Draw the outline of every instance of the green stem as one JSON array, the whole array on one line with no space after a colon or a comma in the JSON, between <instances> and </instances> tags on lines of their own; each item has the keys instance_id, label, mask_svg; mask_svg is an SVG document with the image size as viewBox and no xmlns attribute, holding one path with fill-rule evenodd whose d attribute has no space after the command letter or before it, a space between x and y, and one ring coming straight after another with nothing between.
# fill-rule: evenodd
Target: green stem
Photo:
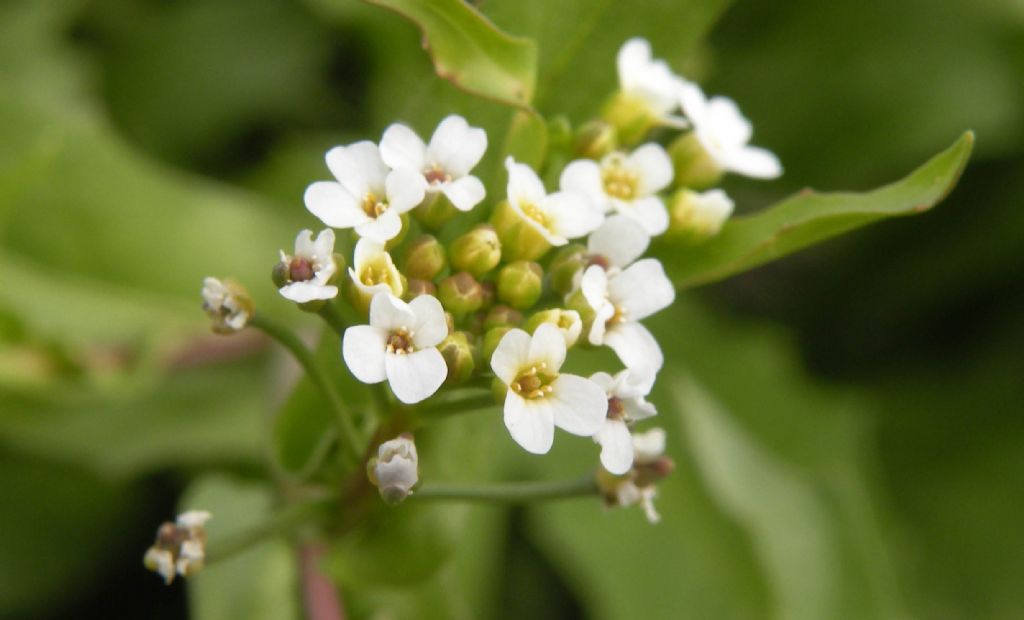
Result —
<instances>
[{"instance_id":1,"label":"green stem","mask_svg":"<svg viewBox=\"0 0 1024 620\"><path fill-rule=\"evenodd\" d=\"M342 335L346 329L347 325L338 308L332 300L327 300L318 313L338 335Z\"/></svg>"},{"instance_id":2,"label":"green stem","mask_svg":"<svg viewBox=\"0 0 1024 620\"><path fill-rule=\"evenodd\" d=\"M211 541L205 556L205 564L221 561L269 539L292 534L297 528L311 521L316 517L324 513L334 500L314 501L292 505L285 508L265 521L227 538Z\"/></svg>"},{"instance_id":3,"label":"green stem","mask_svg":"<svg viewBox=\"0 0 1024 620\"><path fill-rule=\"evenodd\" d=\"M594 475L589 474L582 478L570 480L542 482L522 482L486 485L435 484L426 483L414 492L411 498L419 501L438 500L501 503L523 503L541 500L552 500L593 495L600 493Z\"/></svg>"},{"instance_id":4,"label":"green stem","mask_svg":"<svg viewBox=\"0 0 1024 620\"><path fill-rule=\"evenodd\" d=\"M316 386L322 393L333 410L338 434L344 455L353 465L359 462L361 451L358 446L357 433L348 410L337 391L331 379L317 362L313 354L305 344L290 330L257 313L250 321L250 325L259 329L290 351Z\"/></svg>"},{"instance_id":5,"label":"green stem","mask_svg":"<svg viewBox=\"0 0 1024 620\"><path fill-rule=\"evenodd\" d=\"M495 408L499 406L495 401L493 396L488 389L486 394L475 395L460 399L436 404L420 409L419 414L426 418L437 418L485 409Z\"/></svg>"}]
</instances>

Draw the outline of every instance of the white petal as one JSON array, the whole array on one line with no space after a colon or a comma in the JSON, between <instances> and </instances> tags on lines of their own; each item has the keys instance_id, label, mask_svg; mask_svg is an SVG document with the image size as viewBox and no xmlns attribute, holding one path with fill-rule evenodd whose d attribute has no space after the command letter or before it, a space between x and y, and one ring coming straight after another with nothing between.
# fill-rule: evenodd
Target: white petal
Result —
<instances>
[{"instance_id":1,"label":"white petal","mask_svg":"<svg viewBox=\"0 0 1024 620\"><path fill-rule=\"evenodd\" d=\"M576 160L567 164L560 177L559 186L562 191L583 194L591 200L593 207L600 211L606 211L609 206L604 190L600 167L596 162L589 160Z\"/></svg>"},{"instance_id":2,"label":"white petal","mask_svg":"<svg viewBox=\"0 0 1024 620\"><path fill-rule=\"evenodd\" d=\"M610 374L600 371L590 375L590 380L600 386L608 395L613 395L612 390L616 383L616 378L613 378Z\"/></svg>"},{"instance_id":3,"label":"white petal","mask_svg":"<svg viewBox=\"0 0 1024 620\"><path fill-rule=\"evenodd\" d=\"M188 529L202 527L212 516L211 512L200 510L190 510L178 515L176 519L176 524L180 527Z\"/></svg>"},{"instance_id":4,"label":"white petal","mask_svg":"<svg viewBox=\"0 0 1024 620\"><path fill-rule=\"evenodd\" d=\"M552 383L553 392L545 400L550 401L554 416L555 425L572 434L590 437L599 431L607 418L608 403L605 391L597 384L585 378L569 374L561 374Z\"/></svg>"},{"instance_id":5,"label":"white petal","mask_svg":"<svg viewBox=\"0 0 1024 620\"><path fill-rule=\"evenodd\" d=\"M629 471L632 467L634 455L632 440L630 433L626 424L620 420L607 420L594 438L601 446L600 460L604 468L609 472L616 475L622 475Z\"/></svg>"},{"instance_id":6,"label":"white petal","mask_svg":"<svg viewBox=\"0 0 1024 620\"><path fill-rule=\"evenodd\" d=\"M648 143L639 147L626 157L626 166L638 174L638 183L637 192L641 195L649 195L662 190L671 183L673 176L673 168L671 160L664 148L656 143Z\"/></svg>"},{"instance_id":7,"label":"white petal","mask_svg":"<svg viewBox=\"0 0 1024 620\"><path fill-rule=\"evenodd\" d=\"M608 281L608 296L626 315L627 320L636 321L647 317L671 305L675 297L675 290L671 282L667 277L661 264L656 258L641 259Z\"/></svg>"},{"instance_id":8,"label":"white petal","mask_svg":"<svg viewBox=\"0 0 1024 620\"><path fill-rule=\"evenodd\" d=\"M447 366L441 354L434 346L407 354L385 353L385 368L389 384L396 397L403 403L412 404L422 401L435 393L447 377Z\"/></svg>"},{"instance_id":9,"label":"white petal","mask_svg":"<svg viewBox=\"0 0 1024 620\"><path fill-rule=\"evenodd\" d=\"M633 435L632 439L636 460L641 463L648 462L657 458L664 454L666 445L666 434L664 429L655 427L645 432Z\"/></svg>"},{"instance_id":10,"label":"white petal","mask_svg":"<svg viewBox=\"0 0 1024 620\"><path fill-rule=\"evenodd\" d=\"M405 302L391 294L376 294L371 301L369 312L370 323L373 327L389 331L401 328L411 329L416 322L416 316Z\"/></svg>"},{"instance_id":11,"label":"white petal","mask_svg":"<svg viewBox=\"0 0 1024 620\"><path fill-rule=\"evenodd\" d=\"M362 238L357 241L354 250L354 257L353 264L356 270L360 270L368 262L383 254L387 254L384 249L385 247L383 243L367 238ZM391 263L389 254L387 263Z\"/></svg>"},{"instance_id":12,"label":"white petal","mask_svg":"<svg viewBox=\"0 0 1024 620\"><path fill-rule=\"evenodd\" d=\"M651 403L642 398L622 399L625 414L628 419L633 421L637 421L649 418L654 416L658 413L656 407Z\"/></svg>"},{"instance_id":13,"label":"white petal","mask_svg":"<svg viewBox=\"0 0 1024 620\"><path fill-rule=\"evenodd\" d=\"M515 441L529 452L536 454L545 454L549 451L553 443L554 427L554 416L545 399L539 399L528 401L513 392L508 391L504 405L504 423Z\"/></svg>"},{"instance_id":14,"label":"white petal","mask_svg":"<svg viewBox=\"0 0 1024 620\"><path fill-rule=\"evenodd\" d=\"M400 233L402 226L400 215L390 208L382 213L375 219L369 219L363 223L355 226L356 233L361 237L370 239L379 243L384 243L395 237Z\"/></svg>"},{"instance_id":15,"label":"white petal","mask_svg":"<svg viewBox=\"0 0 1024 620\"><path fill-rule=\"evenodd\" d=\"M424 199L427 184L423 175L410 169L398 169L389 173L386 178L386 190L389 207L388 211L394 212L398 214L404 213L419 205Z\"/></svg>"},{"instance_id":16,"label":"white petal","mask_svg":"<svg viewBox=\"0 0 1024 620\"><path fill-rule=\"evenodd\" d=\"M312 230L305 229L300 231L296 237L294 245L294 254L299 257L310 258L314 255L315 251L312 233Z\"/></svg>"},{"instance_id":17,"label":"white petal","mask_svg":"<svg viewBox=\"0 0 1024 620\"><path fill-rule=\"evenodd\" d=\"M456 115L451 115L442 120L435 131L428 147L428 158L441 166L443 170L456 179L465 176L477 165L487 148L487 133L482 129L470 127L463 117Z\"/></svg>"},{"instance_id":18,"label":"white petal","mask_svg":"<svg viewBox=\"0 0 1024 620\"><path fill-rule=\"evenodd\" d=\"M415 323L410 326L413 330L413 343L415 349L420 349L438 346L448 335L448 327L443 308L438 299L430 295L420 295L409 302L408 307L415 315Z\"/></svg>"},{"instance_id":19,"label":"white petal","mask_svg":"<svg viewBox=\"0 0 1024 620\"><path fill-rule=\"evenodd\" d=\"M625 366L629 369L644 373L657 373L661 368L664 362L663 354L657 342L647 329L642 324L635 322L627 322L614 325L605 333L604 342L614 351Z\"/></svg>"},{"instance_id":20,"label":"white petal","mask_svg":"<svg viewBox=\"0 0 1024 620\"><path fill-rule=\"evenodd\" d=\"M728 170L748 177L762 179L771 179L779 177L783 171L780 161L773 153L763 148L747 146L740 149L731 150L723 154L721 165Z\"/></svg>"},{"instance_id":21,"label":"white petal","mask_svg":"<svg viewBox=\"0 0 1024 620\"><path fill-rule=\"evenodd\" d=\"M382 137L379 148L381 158L387 166L393 169L406 168L419 172L423 171L426 166L426 146L421 138L410 128L404 124L394 123L387 128Z\"/></svg>"},{"instance_id":22,"label":"white petal","mask_svg":"<svg viewBox=\"0 0 1024 620\"><path fill-rule=\"evenodd\" d=\"M335 242L335 234L333 230L329 229L325 229L319 233L312 247L312 256L322 261L332 258Z\"/></svg>"},{"instance_id":23,"label":"white petal","mask_svg":"<svg viewBox=\"0 0 1024 620\"><path fill-rule=\"evenodd\" d=\"M535 330L530 343L528 357L529 363L534 364L546 363L548 372L555 372L560 369L566 358L566 347L565 338L558 327L550 323L543 323Z\"/></svg>"},{"instance_id":24,"label":"white petal","mask_svg":"<svg viewBox=\"0 0 1024 620\"><path fill-rule=\"evenodd\" d=\"M329 169L347 191L360 200L368 193L379 194L383 188L385 179L389 170L381 159L378 147L370 141L361 141L346 147L333 147L326 155L326 161Z\"/></svg>"},{"instance_id":25,"label":"white petal","mask_svg":"<svg viewBox=\"0 0 1024 620\"><path fill-rule=\"evenodd\" d=\"M695 129L699 129L705 126L708 122L708 118L707 101L703 92L700 87L691 82L685 82L680 85L679 90L680 103L683 111Z\"/></svg>"},{"instance_id":26,"label":"white petal","mask_svg":"<svg viewBox=\"0 0 1024 620\"><path fill-rule=\"evenodd\" d=\"M505 165L508 172L507 196L509 201L517 205L526 203L538 205L546 197L546 191L541 181L534 170L526 164L517 163L511 156L506 159Z\"/></svg>"},{"instance_id":27,"label":"white petal","mask_svg":"<svg viewBox=\"0 0 1024 620\"><path fill-rule=\"evenodd\" d=\"M635 37L626 41L619 50L617 56L617 70L620 82L624 86L631 83L630 78L646 71L647 65L651 62L652 52L650 44L645 38Z\"/></svg>"},{"instance_id":28,"label":"white petal","mask_svg":"<svg viewBox=\"0 0 1024 620\"><path fill-rule=\"evenodd\" d=\"M669 224L669 214L660 197L656 196L647 196L628 203L623 203L621 208L617 200L616 205L619 212L632 218L643 227L645 232L651 236L657 236L664 233L667 229Z\"/></svg>"},{"instance_id":29,"label":"white petal","mask_svg":"<svg viewBox=\"0 0 1024 620\"><path fill-rule=\"evenodd\" d=\"M343 358L350 371L361 382L371 384L384 381L386 377L384 361L387 331L367 325L360 325L347 328L343 335L342 350Z\"/></svg>"},{"instance_id":30,"label":"white petal","mask_svg":"<svg viewBox=\"0 0 1024 620\"><path fill-rule=\"evenodd\" d=\"M540 204L541 208L547 212L552 221L551 227L556 235L570 239L582 237L592 232L600 226L603 220L603 215L591 206L591 202L582 194L571 192L557 192L546 197Z\"/></svg>"},{"instance_id":31,"label":"white petal","mask_svg":"<svg viewBox=\"0 0 1024 620\"><path fill-rule=\"evenodd\" d=\"M336 228L350 228L370 220L360 207L359 202L338 183L321 181L313 183L305 190L304 201L306 208L326 225Z\"/></svg>"},{"instance_id":32,"label":"white petal","mask_svg":"<svg viewBox=\"0 0 1024 620\"><path fill-rule=\"evenodd\" d=\"M608 299L608 279L607 274L601 266L597 265L591 265L585 270L580 282L580 288L584 297L594 310L600 310L603 306L607 305Z\"/></svg>"},{"instance_id":33,"label":"white petal","mask_svg":"<svg viewBox=\"0 0 1024 620\"><path fill-rule=\"evenodd\" d=\"M609 302L606 302L596 310L595 314L588 337L590 344L595 345L600 345L605 344L605 335L608 321L615 315L615 310L614 305Z\"/></svg>"},{"instance_id":34,"label":"white petal","mask_svg":"<svg viewBox=\"0 0 1024 620\"><path fill-rule=\"evenodd\" d=\"M280 294L291 301L298 303L306 303L315 300L321 300L332 299L338 295L338 289L336 286L319 284L313 281L302 281L287 284L279 289Z\"/></svg>"},{"instance_id":35,"label":"white petal","mask_svg":"<svg viewBox=\"0 0 1024 620\"><path fill-rule=\"evenodd\" d=\"M641 256L649 246L650 237L642 225L632 218L624 215L613 215L606 218L603 224L588 237L588 253L603 256L614 266L624 268Z\"/></svg>"},{"instance_id":36,"label":"white petal","mask_svg":"<svg viewBox=\"0 0 1024 620\"><path fill-rule=\"evenodd\" d=\"M470 210L484 199L486 192L482 183L476 176L465 176L444 185L442 191L445 195L457 209L464 212Z\"/></svg>"},{"instance_id":37,"label":"white petal","mask_svg":"<svg viewBox=\"0 0 1024 620\"><path fill-rule=\"evenodd\" d=\"M514 380L521 368L529 362L529 355L531 343L531 336L522 329L512 329L503 336L495 350L490 361L491 367L497 377L506 384L511 384Z\"/></svg>"},{"instance_id":38,"label":"white petal","mask_svg":"<svg viewBox=\"0 0 1024 620\"><path fill-rule=\"evenodd\" d=\"M711 130L713 131L717 141L725 145L744 145L748 143L752 135L752 127L749 121L743 116L738 107L732 99L720 96L716 96L709 101L707 108Z\"/></svg>"}]
</instances>

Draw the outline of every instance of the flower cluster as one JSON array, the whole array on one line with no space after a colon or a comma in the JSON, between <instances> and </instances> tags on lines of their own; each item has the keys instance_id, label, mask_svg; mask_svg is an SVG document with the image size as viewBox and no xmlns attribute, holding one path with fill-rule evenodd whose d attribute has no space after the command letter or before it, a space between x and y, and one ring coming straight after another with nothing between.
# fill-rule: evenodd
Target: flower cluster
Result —
<instances>
[{"instance_id":1,"label":"flower cluster","mask_svg":"<svg viewBox=\"0 0 1024 620\"><path fill-rule=\"evenodd\" d=\"M427 143L408 125L391 124L376 143L367 140L330 149L324 158L333 180L312 182L304 194L305 207L327 227L315 237L309 229L298 233L293 254L283 253L272 274L282 296L309 310L332 316L342 339L342 358L350 373L363 384L386 384L399 406L415 406L454 386L492 391L511 439L532 454L545 454L552 448L556 427L600 444L600 487L609 505L642 505L653 522L655 483L671 470L660 428L637 434L635 425L658 414L648 398L665 361L660 346L642 321L673 304L676 289L658 259L644 256L657 236L677 243L698 243L719 231L733 210L733 201L720 189L711 189L727 172L768 179L782 174L779 162L770 152L749 145L752 127L729 98L705 96L697 85L673 73L642 38L625 42L618 55L619 88L596 118L580 126L562 152L536 167L506 155L503 195L488 202L487 187L473 172L487 152L488 134L455 114L442 120ZM382 443L369 468L370 478L389 502L402 501L418 482L418 456L410 435ZM225 285L208 281L204 293L208 310L222 330L239 329L252 314L251 306ZM607 346L619 360L617 366L587 377L563 371L568 355ZM337 240L347 251L335 252L335 229L349 231Z\"/></svg>"}]
</instances>

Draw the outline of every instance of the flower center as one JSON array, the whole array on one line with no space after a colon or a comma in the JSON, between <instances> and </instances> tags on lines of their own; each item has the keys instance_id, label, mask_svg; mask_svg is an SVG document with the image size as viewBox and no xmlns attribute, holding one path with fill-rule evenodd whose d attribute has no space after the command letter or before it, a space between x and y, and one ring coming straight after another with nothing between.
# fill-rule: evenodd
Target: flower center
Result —
<instances>
[{"instance_id":1,"label":"flower center","mask_svg":"<svg viewBox=\"0 0 1024 620\"><path fill-rule=\"evenodd\" d=\"M386 343L386 352L401 355L411 353L414 351L412 339L412 333L404 327L391 332L388 337Z\"/></svg>"},{"instance_id":2,"label":"flower center","mask_svg":"<svg viewBox=\"0 0 1024 620\"><path fill-rule=\"evenodd\" d=\"M552 382L558 377L558 373L548 371L546 362L530 367L524 371L520 372L510 386L515 393L526 399L537 399L545 397L553 392Z\"/></svg>"},{"instance_id":3,"label":"flower center","mask_svg":"<svg viewBox=\"0 0 1024 620\"><path fill-rule=\"evenodd\" d=\"M294 282L300 282L312 280L314 278L315 272L311 261L305 258L296 257L291 260L289 267L289 279Z\"/></svg>"},{"instance_id":4,"label":"flower center","mask_svg":"<svg viewBox=\"0 0 1024 620\"><path fill-rule=\"evenodd\" d=\"M533 203L521 203L520 207L524 215L540 225L547 230L550 230L550 219L546 211L545 211Z\"/></svg>"},{"instance_id":5,"label":"flower center","mask_svg":"<svg viewBox=\"0 0 1024 620\"><path fill-rule=\"evenodd\" d=\"M598 265L607 272L611 266L609 259L606 256L598 254L590 254L585 257L587 261L586 266L588 267L594 265Z\"/></svg>"},{"instance_id":6,"label":"flower center","mask_svg":"<svg viewBox=\"0 0 1024 620\"><path fill-rule=\"evenodd\" d=\"M602 171L602 178L606 194L612 197L627 201L633 200L637 196L638 175L615 163L613 163L604 167Z\"/></svg>"},{"instance_id":7,"label":"flower center","mask_svg":"<svg viewBox=\"0 0 1024 620\"><path fill-rule=\"evenodd\" d=\"M608 324L612 325L627 322L627 310L617 305L614 306L615 311L611 318L608 320Z\"/></svg>"},{"instance_id":8,"label":"flower center","mask_svg":"<svg viewBox=\"0 0 1024 620\"><path fill-rule=\"evenodd\" d=\"M607 418L613 420L623 420L625 417L625 409L624 405L620 399L616 397L610 397L608 401Z\"/></svg>"},{"instance_id":9,"label":"flower center","mask_svg":"<svg viewBox=\"0 0 1024 620\"><path fill-rule=\"evenodd\" d=\"M433 164L423 172L426 181L431 185L439 185L451 182L453 178L447 173L437 164Z\"/></svg>"},{"instance_id":10,"label":"flower center","mask_svg":"<svg viewBox=\"0 0 1024 620\"><path fill-rule=\"evenodd\" d=\"M364 196L362 204L362 209L367 216L375 219L383 213L388 210L389 206L384 200L380 199L373 193L369 193Z\"/></svg>"}]
</instances>

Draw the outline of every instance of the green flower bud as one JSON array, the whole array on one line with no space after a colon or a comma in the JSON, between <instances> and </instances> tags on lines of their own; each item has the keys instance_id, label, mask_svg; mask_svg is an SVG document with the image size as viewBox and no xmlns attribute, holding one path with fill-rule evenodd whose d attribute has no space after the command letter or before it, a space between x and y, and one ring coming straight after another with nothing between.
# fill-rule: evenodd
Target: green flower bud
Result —
<instances>
[{"instance_id":1,"label":"green flower bud","mask_svg":"<svg viewBox=\"0 0 1024 620\"><path fill-rule=\"evenodd\" d=\"M570 244L560 249L551 262L548 273L548 281L551 288L554 292L562 296L566 295L574 290L574 282L576 274L588 265L586 253L586 248L578 244Z\"/></svg>"},{"instance_id":2,"label":"green flower bud","mask_svg":"<svg viewBox=\"0 0 1024 620\"><path fill-rule=\"evenodd\" d=\"M501 258L501 245L497 234L494 228L488 225L480 225L455 239L450 246L451 261L453 269L468 272L478 278L490 271L497 265Z\"/></svg>"},{"instance_id":3,"label":"green flower bud","mask_svg":"<svg viewBox=\"0 0 1024 620\"><path fill-rule=\"evenodd\" d=\"M541 257L550 250L551 246L541 233L536 230L528 223L505 201L501 201L497 206L492 214L490 222L496 231L501 244L502 256L507 260L535 260Z\"/></svg>"},{"instance_id":4,"label":"green flower bud","mask_svg":"<svg viewBox=\"0 0 1024 620\"><path fill-rule=\"evenodd\" d=\"M577 311L555 308L535 313L529 317L523 327L527 332L532 334L541 324L546 323L552 324L559 328L565 338L567 347L572 347L580 337L583 326L581 318Z\"/></svg>"},{"instance_id":5,"label":"green flower bud","mask_svg":"<svg viewBox=\"0 0 1024 620\"><path fill-rule=\"evenodd\" d=\"M485 362L489 365L489 362L501 340L507 332L514 328L510 326L499 326L490 329L485 333L482 344L482 351Z\"/></svg>"},{"instance_id":6,"label":"green flower bud","mask_svg":"<svg viewBox=\"0 0 1024 620\"><path fill-rule=\"evenodd\" d=\"M615 128L620 146L628 146L638 144L659 122L658 116L654 113L646 102L638 98L619 91L606 103L602 111L602 117L605 122Z\"/></svg>"},{"instance_id":7,"label":"green flower bud","mask_svg":"<svg viewBox=\"0 0 1024 620\"><path fill-rule=\"evenodd\" d=\"M408 278L420 280L432 280L445 268L447 263L445 249L436 238L430 235L423 235L415 240L406 250L403 271Z\"/></svg>"},{"instance_id":8,"label":"green flower bud","mask_svg":"<svg viewBox=\"0 0 1024 620\"><path fill-rule=\"evenodd\" d=\"M485 294L482 286L473 276L465 272L460 272L442 280L438 288L438 297L444 307L455 315L462 316L480 309L483 303Z\"/></svg>"},{"instance_id":9,"label":"green flower bud","mask_svg":"<svg viewBox=\"0 0 1024 620\"><path fill-rule=\"evenodd\" d=\"M581 291L577 289L566 301L566 309L578 312L582 325L581 336L580 340L584 343L589 342L589 335L596 313Z\"/></svg>"},{"instance_id":10,"label":"green flower bud","mask_svg":"<svg viewBox=\"0 0 1024 620\"><path fill-rule=\"evenodd\" d=\"M459 331L450 334L438 347L448 367L447 383L453 385L463 383L471 378L477 365L476 354L476 348L472 345L468 336L465 332Z\"/></svg>"},{"instance_id":11,"label":"green flower bud","mask_svg":"<svg viewBox=\"0 0 1024 620\"><path fill-rule=\"evenodd\" d=\"M428 194L424 202L412 211L413 214L421 225L428 230L436 232L446 223L458 214L459 212L443 193L435 193L433 194Z\"/></svg>"},{"instance_id":12,"label":"green flower bud","mask_svg":"<svg viewBox=\"0 0 1024 620\"><path fill-rule=\"evenodd\" d=\"M431 295L436 297L437 293L437 287L433 282L426 280L419 280L413 279L408 281L404 298L407 302L421 295Z\"/></svg>"},{"instance_id":13,"label":"green flower bud","mask_svg":"<svg viewBox=\"0 0 1024 620\"><path fill-rule=\"evenodd\" d=\"M702 145L693 132L682 135L671 143L668 149L674 168L674 179L676 187L685 187L698 190L707 188L717 184L723 176L724 172Z\"/></svg>"},{"instance_id":14,"label":"green flower bud","mask_svg":"<svg viewBox=\"0 0 1024 620\"><path fill-rule=\"evenodd\" d=\"M514 308L521 310L527 309L534 305L540 297L542 292L543 271L539 264L522 260L519 260L503 267L498 275L497 285L498 299Z\"/></svg>"},{"instance_id":15,"label":"green flower bud","mask_svg":"<svg viewBox=\"0 0 1024 620\"><path fill-rule=\"evenodd\" d=\"M279 289L287 284L291 282L290 271L290 266L288 262L280 261L274 265L271 276L274 284Z\"/></svg>"},{"instance_id":16,"label":"green flower bud","mask_svg":"<svg viewBox=\"0 0 1024 620\"><path fill-rule=\"evenodd\" d=\"M506 305L498 305L491 308L484 321L483 326L485 330L489 330L495 327L504 326L516 327L522 322L523 318L522 313Z\"/></svg>"},{"instance_id":17,"label":"green flower bud","mask_svg":"<svg viewBox=\"0 0 1024 620\"><path fill-rule=\"evenodd\" d=\"M595 120L587 123L581 127L575 138L573 147L575 152L578 156L590 159L599 160L606 155L616 150L618 146L618 137L615 127L606 122Z\"/></svg>"}]
</instances>

